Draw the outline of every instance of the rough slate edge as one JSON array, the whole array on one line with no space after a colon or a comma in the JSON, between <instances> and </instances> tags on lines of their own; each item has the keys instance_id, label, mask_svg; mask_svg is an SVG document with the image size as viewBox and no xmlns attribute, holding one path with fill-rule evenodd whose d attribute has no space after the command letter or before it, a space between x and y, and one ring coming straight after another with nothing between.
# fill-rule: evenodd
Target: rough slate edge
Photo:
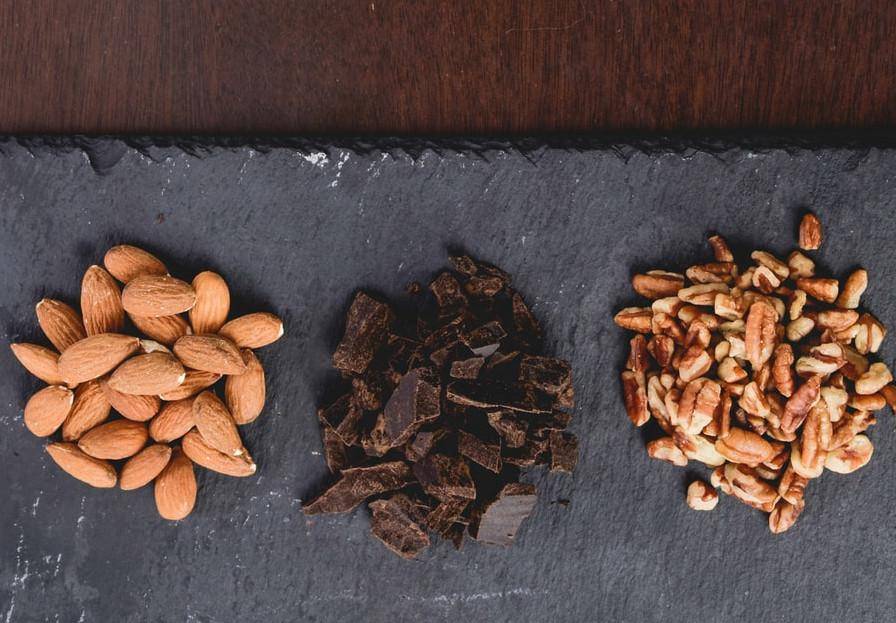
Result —
<instances>
[{"instance_id":1,"label":"rough slate edge","mask_svg":"<svg viewBox=\"0 0 896 623\"><path fill-rule=\"evenodd\" d=\"M472 594L459 594L431 595L422 597L415 595L412 589L408 590L407 601L402 600L395 604L395 610L403 612L406 620L432 620L434 611L439 613L457 609L469 615L476 614L489 620L522 620L519 607L524 605L538 606L538 612L544 613L549 611L544 608L553 608L552 612L556 615L556 620L585 620L580 617L573 619L563 616L564 608L568 605L573 606L578 613L582 614L589 603L600 604L609 608L609 612L613 613L613 620L625 621L634 620L642 621L653 620L659 621L692 620L682 617L683 612L691 614L701 612L704 620L713 620L713 615L707 613L715 613L715 620L723 621L755 620L761 612L764 616L773 616L774 610L763 609L764 605L772 606L779 600L784 607L784 611L777 617L782 620L799 620L795 618L786 618L788 612L793 617L797 617L796 612L804 612L814 613L814 620L823 620L827 617L838 619L848 613L852 616L852 620L869 621L886 620L884 613L891 613L896 605L889 583L885 585L879 581L882 575L890 577L894 572L893 556L881 558L892 552L892 538L885 541L880 540L881 533L885 532L895 538L892 526L886 525L882 531L882 526L868 526L869 532L873 531L877 539L866 541L863 545L871 550L866 552L861 546L845 553L841 547L839 550L841 557L830 558L827 551L820 548L831 535L820 534L816 536L803 530L803 538L796 536L791 539L787 539L776 541L781 545L773 545L774 541L767 541L768 537L767 533L763 530L757 515L732 502L729 506L730 514L723 508L721 517L717 514L713 517L692 518L687 511L682 511L678 502L680 498L676 495L672 495L674 506L663 507L669 514L669 520L674 521L679 516L687 515L687 533L670 534L659 530L650 534L650 541L643 541L639 538L634 538L633 541L647 546L656 554L658 545L669 553L687 553L687 548L682 552L682 543L690 543L691 548L702 551L708 557L704 559L696 560L691 556L682 561L674 559L670 561L667 555L663 557L667 564L672 563L663 572L665 581L656 586L656 572L651 568L659 562L654 559L644 559L643 554L632 559L632 552L625 550L621 551L607 550L600 547L590 552L592 559L584 558L582 552L570 552L567 557L572 560L563 561L564 555L557 560L557 571L562 569L567 572L559 577L552 574L548 577L539 578L538 586L547 587L551 590L539 590L527 592L527 588L510 588L505 593L503 587L497 593L493 585L482 585L482 591ZM675 493L679 482L685 478L684 473L680 470L674 470L666 466L648 462L644 457L637 453L640 445L629 427L624 426L614 418L613 428L625 429L625 432L615 438L614 443L625 447L624 460L625 465L619 462L619 467L624 470L631 470L631 474L623 474L617 473L615 479L607 475L594 485L606 487L612 481L617 483L617 489L626 485L625 477L632 475L642 478L645 486L650 488L650 494L656 495L661 487L671 490ZM499 563L503 560L515 560L515 564L530 565L538 565L549 570L554 569L555 561L544 559L534 560L530 557L519 558L519 548L505 554L498 553L484 556L482 551L476 551L471 548L469 552L470 556L465 552L457 557L451 557L441 556L437 559L430 562L429 568L418 565L414 567L400 567L386 555L382 559L377 558L385 567L397 571L396 578L401 577L406 579L418 573L422 586L427 577L438 573L437 568L433 568L432 564L446 563L446 573L454 573L456 581L459 572L458 565L463 565L465 561L472 559L477 560L487 560L498 562L498 567L508 573L510 572ZM213 558L213 553L219 550L228 550L227 545L218 545L210 534L208 538L204 538L192 545L193 550L191 555L191 544L170 536L166 544L172 547L171 552L175 558L169 563L161 564L157 561L148 569L142 569L143 572L149 572L158 583L163 575L170 578L165 582L169 585L180 584L175 580L171 579L172 575L176 578L178 573L185 574L190 586L203 586L202 574L178 564L178 560L186 559L201 558L195 555L202 549L207 550L208 558ZM206 611L196 609L192 611L199 613L186 619L190 621L200 621L204 623L214 621L229 620L229 614L219 614L230 612L235 615L239 615L243 620L247 620L246 615L256 612L255 607L270 612L272 605L271 599L279 598L279 593L272 594L269 588L264 594L268 601L253 601L254 597L249 592L247 601L239 603L232 602L216 608L209 607L209 602L215 602L217 598L223 598L226 603L227 595L220 595L207 592L201 592L192 598L193 603L206 604ZM359 608L364 608L363 603L356 600L357 587L345 589L345 595L334 586L334 593L328 597L332 602L316 602L316 605L309 605L308 612L315 612L317 616L313 615L305 620L337 620L327 615L324 606L332 605L334 609L340 612L357 614ZM879 459L857 476L852 477L849 481L843 480L836 481L836 486L830 487L831 491L846 489L851 485L865 490L866 496L859 495L855 497L866 497L871 490L886 491L890 485L881 481L879 476L890 473ZM774 578L778 571L776 563L781 563L780 554L775 552L793 550L792 544L797 542L804 543L809 546L806 551L795 552L794 562L800 566L800 572L794 578L806 582L797 588L793 582L787 582L780 585L770 585L766 578ZM332 523L331 535L335 542L341 537L350 542L351 546L366 551L368 547L367 543L370 539L363 533L350 533L349 528L366 528L366 519L362 521L349 518L335 518ZM53 586L53 582L46 580L46 570L41 567L38 561L25 558L22 569L19 568L19 557L17 553L16 558L16 579L24 587L26 583L26 578L32 578L27 583L29 587L33 587L36 582L45 582L44 586L48 589ZM83 592L88 589L92 590L89 584L85 587L80 582L76 572L70 579L66 570L65 584L66 590L74 591L77 596L80 590L79 600L86 599L89 603L101 608L100 612L117 612L112 604L108 602L109 596L104 591L98 603L97 596L92 596L88 593ZM671 148L654 151L634 148L626 153L649 153L664 154L673 151L682 155L681 161L688 159L690 149L694 149L694 153L709 153L713 155L722 154L719 159L727 164L725 154L730 150L735 157L730 163L736 163L738 145L725 143L718 150L687 147L677 151ZM558 512L556 517L552 517L550 513L543 513L540 517L538 522L529 522L528 529L533 532L543 532L546 523L550 524L553 528L559 531L572 533L581 532L580 528ZM576 569L575 561L595 563L594 555L604 574L611 570L610 579L604 576L605 585L592 585L587 575L577 575L569 572ZM755 546L760 553L756 555L747 555L742 548L733 548L726 545L724 539L718 539L729 530L733 536L740 535L749 535L756 538ZM853 162L862 169L864 151L868 145L875 147L882 146L876 141L856 143L848 143L860 151L850 156L847 160L843 161L843 154L834 159L835 163L839 163L844 167L835 171L849 171ZM219 579L223 572L226 588L247 597L247 590L238 584L235 588L231 583L237 574L227 574L226 570L206 568L206 580ZM720 586L709 578L699 573L699 566L705 562L707 568L719 568L720 564L726 569L722 574L730 583ZM705 533L709 539L716 536L717 542L721 544L719 551L706 551L692 542L695 537ZM699 240L694 240L694 229L701 231L699 224L694 227L688 227L689 237L680 239L685 243L686 250L675 250L676 255L679 259L698 246ZM59 602L57 596L56 601L49 601L45 603L43 608L37 611L44 613L49 613L46 618L38 617L37 620L51 620L54 612L54 607L63 607L64 602ZM638 588L642 576L651 576L655 592L645 596L644 592ZM313 140L310 144L318 147L308 147L309 151L329 151L328 147L348 149L349 143L336 143L322 146ZM614 357L618 353L617 343L622 343L622 334L609 328L609 332L614 345L610 347ZM833 520L844 514L853 515L856 510L845 506L848 502L844 499L837 512L828 519ZM583 482L573 501L573 507L577 506L581 507L588 492L583 489ZM146 585L134 586L128 586L132 604L135 597L139 599L140 593ZM248 579L262 592L267 586L263 583L270 578L258 577ZM602 603L597 594L608 590L618 598L614 602L606 603L606 593ZM884 305L879 304L871 309L876 312L879 310L885 314L881 317L890 318L893 314L893 307L889 304L889 311L882 309ZM796 153L804 149L811 149L830 146L827 142L818 143L810 142L810 146L804 146L796 148ZM147 551L147 558L159 558L158 550L162 541L154 542L156 546ZM384 603L379 603L380 610L369 620L388 620L383 609ZM151 601L155 606L157 614L161 603L168 603L160 600L161 596L150 592ZM876 158L872 158L872 162L882 160L886 162L892 159L892 153L876 153ZM271 544L264 534L251 536L253 542L259 544ZM646 260L639 257L634 257L634 253L630 251L624 254L628 262L635 263ZM106 513L108 509L108 505L91 505L91 510ZM878 436L888 440L892 437L892 430L878 431ZM733 569L728 569L724 559L729 555L733 557L735 564ZM475 571L477 575L488 575L489 566L480 569L477 563ZM624 289L624 284L617 279L609 286L617 290ZM839 241L835 239L830 241L843 252L844 235ZM739 566L735 563L745 560L754 560L755 566ZM802 521L803 525L817 523L821 518L811 517ZM884 446L881 450L881 458L892 455L892 450ZM284 596L286 603L295 603L296 595L291 593ZM86 524L88 525L103 518L95 515L91 518L88 512ZM53 148L45 145L39 152L52 156ZM652 258L664 257L659 249L650 249ZM153 532L159 535L164 534L172 535L174 530L157 529ZM101 569L82 569L81 580L87 575L88 571L101 573ZM564 582L571 578L576 579L572 592ZM611 509L614 498L601 498L602 504L606 503ZM873 561L866 572L865 556L871 556ZM601 620L599 615L604 611L592 611L594 620ZM185 526L177 532L187 535L192 531ZM60 150L67 150L78 149L77 145L70 145L66 147L59 147ZM841 222L840 228L835 231L843 231L842 214L834 214ZM623 526L615 530L631 534L630 529ZM96 567L96 553L100 545L95 543L93 560ZM276 618L270 620L300 620L300 618ZM163 148L157 148L163 151L151 152L146 154L166 154ZM26 551L30 552L32 543L25 541ZM217 591L221 589L220 585L213 584L209 587ZM177 592L176 598L183 601L183 592ZM9 538L15 540L13 535L7 534L4 543L8 543ZM181 620L172 614L172 618L167 617L161 620ZM319 537L323 537L323 531L317 530L314 534ZM849 569L853 572L845 575L840 573L845 569ZM779 147L769 147L771 150L781 148L790 151L789 147ZM298 569L283 569L289 573L298 572ZM42 513L45 504L52 504L52 500L41 504ZM500 583L501 578L497 576L497 587L502 587ZM667 241L664 250L669 253L670 249ZM644 246L638 244L637 249L648 250ZM414 158L408 152L404 151L405 157ZM136 569L133 574L139 577L140 569ZM60 612L71 612L67 610L55 610L56 615ZM644 533L632 535L636 537L644 537ZM694 581L703 583L707 586L693 584ZM762 147L755 147L754 151L760 152ZM107 567L111 564L108 558L105 562ZM132 617L127 620L141 620L137 614L138 619ZM892 429L892 427L885 424L883 428ZM830 499L831 493L827 502L831 504L834 500ZM717 609L720 602L724 610ZM536 543L532 542L529 547L536 547ZM29 562L33 565L30 572L28 566ZM532 571L536 572L537 568L529 566ZM818 546L812 547L812 541L816 542ZM5 587L0 586L0 596ZM790 231L783 237L790 238ZM679 235L674 235L673 240L679 239ZM696 572L691 565L698 565ZM234 610L227 610L232 603ZM104 577L101 575L91 575L90 577ZM575 432L582 433L582 429L578 428ZM878 552L883 545L884 553ZM221 501L218 501L218 510L220 510ZM835 599L830 597L835 594L839 595ZM210 611L220 613L216 615L209 613ZM825 154L819 154L819 158L823 158ZM300 587L290 587L300 591ZM418 141L411 141L415 144L420 145ZM873 474L878 478L871 480ZM80 543L82 551L85 544ZM858 552L862 554L857 561ZM854 534L852 541L859 535ZM246 147L251 147L244 143L240 143ZM686 590L682 590L682 585L686 586ZM18 610L17 615L13 620L18 620ZM74 610L74 617L79 613ZM779 243L782 236L778 234ZM641 240L642 244L645 240L642 236ZM844 253L841 257L849 257ZM150 591L155 584L149 586ZM148 149L158 149L152 146ZM608 509L608 515L613 515ZM281 546L283 541L277 541ZM247 563L253 562L247 558ZM240 148L232 147L235 151ZM890 361L889 355L885 360ZM784 548L776 551L777 547ZM865 167L866 174L869 167ZM35 602L34 598L28 601ZM301 144L307 142L297 141ZM616 414L618 418L622 414ZM690 526L694 526L692 532ZM79 538L84 539L83 534ZM684 566L677 564L682 562ZM4 572L0 567L0 573ZM886 171L892 170L887 167ZM835 523L832 521L824 523ZM256 564L260 561L254 560ZM259 146L258 150L263 151ZM525 156L522 152L517 152ZM886 203L891 204L891 200Z\"/></svg>"},{"instance_id":2,"label":"rough slate edge","mask_svg":"<svg viewBox=\"0 0 896 623\"><path fill-rule=\"evenodd\" d=\"M429 151L439 155L448 152L462 152L474 154L487 161L498 153L519 153L536 165L544 149L560 149L572 151L610 150L626 161L635 153L651 154L670 153L684 154L702 152L716 155L721 158L747 150L760 153L781 149L789 153L828 148L854 150L860 153L875 148L896 148L896 129L883 129L791 131L773 134L761 132L692 132L636 135L611 133L587 136L573 135L552 135L512 138L464 137L347 137L331 136L309 137L193 136L40 135L0 135L0 155L8 151L8 145L13 144L32 150L66 152L82 149L97 174L105 173L118 162L128 149L134 149L148 157L154 158L153 149L173 149L200 158L218 151L251 148L263 153L275 148L289 148L304 153L320 152L329 153L334 149L349 150L362 155L377 152L415 160Z\"/></svg>"}]
</instances>

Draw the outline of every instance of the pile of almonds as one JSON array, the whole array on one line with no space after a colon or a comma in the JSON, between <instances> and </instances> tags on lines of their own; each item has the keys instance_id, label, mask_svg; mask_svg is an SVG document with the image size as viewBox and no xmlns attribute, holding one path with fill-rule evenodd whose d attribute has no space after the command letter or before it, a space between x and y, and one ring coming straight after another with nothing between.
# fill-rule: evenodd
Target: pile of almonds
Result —
<instances>
[{"instance_id":1,"label":"pile of almonds","mask_svg":"<svg viewBox=\"0 0 896 623\"><path fill-rule=\"evenodd\" d=\"M62 438L45 446L50 456L64 471L91 486L109 488L118 484L124 490L137 489L154 481L155 500L160 516L174 521L188 516L195 504L197 488L193 464L231 476L250 476L257 467L242 443L237 426L252 422L261 414L265 400L265 373L253 350L275 342L283 333L282 321L271 313L253 313L227 321L231 303L228 286L220 275L208 271L198 274L191 284L170 276L165 265L154 255L131 245L119 245L106 252L103 266L90 266L81 283L81 313L59 300L43 299L35 306L38 323L54 349L27 343L12 343L12 351L26 369L48 385L29 398L24 410L24 424L35 435L46 438L59 432ZM217 396L212 387L224 377L224 401ZM136 330L146 338L125 333L128 317ZM111 461L124 461L119 470ZM114 409L121 417L110 418Z\"/></svg>"},{"instance_id":2,"label":"pile of almonds","mask_svg":"<svg viewBox=\"0 0 896 623\"><path fill-rule=\"evenodd\" d=\"M868 277L866 270L856 270L841 284L835 279L816 276L814 261L801 251L792 252L785 262L764 250L751 253L752 265L740 271L725 240L718 235L708 238L716 261L689 267L683 275L659 270L636 275L631 282L636 293L652 301L651 306L623 308L614 318L617 325L637 333L630 343L630 355L622 379L626 409L635 426L644 426L652 417L665 435L647 444L648 455L683 467L692 459L714 468L709 484L698 480L688 487L687 503L696 510L711 510L718 503L717 489L769 514L769 528L777 534L790 528L804 510L806 485L827 470L845 475L869 463L874 447L864 432L876 422L873 412L896 405L896 387L885 363L870 362L866 355L878 352L887 330L873 315L857 311ZM800 224L799 241L802 251L819 249L822 237L821 223L813 214L806 214Z\"/></svg>"}]
</instances>

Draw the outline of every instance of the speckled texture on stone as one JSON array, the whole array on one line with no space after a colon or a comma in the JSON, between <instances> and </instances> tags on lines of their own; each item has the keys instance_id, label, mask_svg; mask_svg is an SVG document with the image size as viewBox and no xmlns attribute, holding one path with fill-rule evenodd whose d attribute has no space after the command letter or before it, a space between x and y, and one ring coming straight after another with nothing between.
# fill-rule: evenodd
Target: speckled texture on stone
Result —
<instances>
[{"instance_id":1,"label":"speckled texture on stone","mask_svg":"<svg viewBox=\"0 0 896 623\"><path fill-rule=\"evenodd\" d=\"M840 277L861 263L872 275L865 303L888 324L895 325L896 151L888 148L757 145L645 145L501 143L285 142L273 147L106 141L0 141L0 470L0 622L437 621L442 620L612 622L888 621L896 610L896 527L893 492L896 435L889 411L870 435L878 448L870 465L850 477L828 474L809 486L807 510L793 531L771 536L762 515L725 496L714 513L694 513L684 503L689 471L647 459L643 437L625 418L617 381L628 337L611 323L613 311L634 301L627 280L635 269L684 266L708 254L703 238L710 229L726 234L743 254L756 244L781 254L791 248L800 207L812 207L827 228L818 263ZM352 292L365 286L400 301L405 282L426 279L445 264L447 247L459 247L510 272L546 328L550 349L574 364L578 404L571 428L581 439L581 460L574 476L530 472L541 493L535 509L511 550L437 542L418 562L401 561L370 536L367 511L305 519L299 508L327 476L314 409L332 376L329 360ZM112 243L134 242L159 253L180 276L211 268L227 276L239 310L269 309L283 316L288 334L260 355L269 372L269 404L263 417L243 431L260 469L252 479L232 479L201 471L199 503L191 518L173 525L156 517L150 488L128 493L92 490L58 471L21 423L21 406L39 384L18 367L5 343L39 338L32 304L44 295L77 302L79 277ZM896 351L891 337L881 355L888 364Z\"/></svg>"}]
</instances>

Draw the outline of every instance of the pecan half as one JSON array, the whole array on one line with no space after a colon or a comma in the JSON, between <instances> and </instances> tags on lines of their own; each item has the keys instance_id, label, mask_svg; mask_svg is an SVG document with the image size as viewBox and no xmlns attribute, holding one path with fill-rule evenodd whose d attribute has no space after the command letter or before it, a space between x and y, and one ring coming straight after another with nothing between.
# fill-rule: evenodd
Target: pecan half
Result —
<instances>
[{"instance_id":1,"label":"pecan half","mask_svg":"<svg viewBox=\"0 0 896 623\"><path fill-rule=\"evenodd\" d=\"M701 378L689 382L682 393L679 405L677 423L681 426L690 434L697 434L708 424L712 421L713 415L721 397L721 387L713 381Z\"/></svg>"},{"instance_id":2,"label":"pecan half","mask_svg":"<svg viewBox=\"0 0 896 623\"><path fill-rule=\"evenodd\" d=\"M813 213L806 213L801 220L799 228L799 247L805 250L816 250L820 247L822 240L822 228L819 220Z\"/></svg>"},{"instance_id":3,"label":"pecan half","mask_svg":"<svg viewBox=\"0 0 896 623\"><path fill-rule=\"evenodd\" d=\"M818 455L824 455L831 442L832 436L832 427L828 415L826 407L817 402L810 411L802 428L802 434L800 439L801 459L805 465L814 465L820 460L825 460Z\"/></svg>"},{"instance_id":4,"label":"pecan half","mask_svg":"<svg viewBox=\"0 0 896 623\"><path fill-rule=\"evenodd\" d=\"M857 322L859 315L856 311L849 309L831 309L820 311L817 316L816 324L819 328L826 329L830 329L834 331L841 331L850 327Z\"/></svg>"},{"instance_id":5,"label":"pecan half","mask_svg":"<svg viewBox=\"0 0 896 623\"><path fill-rule=\"evenodd\" d=\"M801 290L795 290L790 297L788 308L788 314L792 321L800 317L806 304L807 296L805 292Z\"/></svg>"},{"instance_id":6,"label":"pecan half","mask_svg":"<svg viewBox=\"0 0 896 623\"><path fill-rule=\"evenodd\" d=\"M812 407L818 402L820 395L821 376L816 376L811 377L793 393L787 402L781 420L781 428L784 432L793 433L801 425L808 415Z\"/></svg>"},{"instance_id":7,"label":"pecan half","mask_svg":"<svg viewBox=\"0 0 896 623\"><path fill-rule=\"evenodd\" d=\"M689 382L705 374L711 368L713 361L708 352L696 344L686 350L683 355L678 368L680 378L685 382Z\"/></svg>"},{"instance_id":8,"label":"pecan half","mask_svg":"<svg viewBox=\"0 0 896 623\"><path fill-rule=\"evenodd\" d=\"M818 478L824 470L824 462L827 454L819 453L814 463L804 463L802 456L801 449L799 441L794 441L791 445L791 466L796 473L808 479Z\"/></svg>"},{"instance_id":9,"label":"pecan half","mask_svg":"<svg viewBox=\"0 0 896 623\"><path fill-rule=\"evenodd\" d=\"M815 321L807 316L801 316L793 320L786 326L786 336L789 341L794 342L798 342L808 335L814 329Z\"/></svg>"},{"instance_id":10,"label":"pecan half","mask_svg":"<svg viewBox=\"0 0 896 623\"><path fill-rule=\"evenodd\" d=\"M886 329L872 314L864 313L860 317L857 323L859 327L854 339L854 344L857 351L862 354L873 353L877 353L886 335Z\"/></svg>"},{"instance_id":11,"label":"pecan half","mask_svg":"<svg viewBox=\"0 0 896 623\"><path fill-rule=\"evenodd\" d=\"M652 300L667 297L674 296L678 291L684 287L684 276L680 274L658 270L653 270L646 273L635 275L632 279L632 287L640 295Z\"/></svg>"},{"instance_id":12,"label":"pecan half","mask_svg":"<svg viewBox=\"0 0 896 623\"><path fill-rule=\"evenodd\" d=\"M745 327L745 343L746 357L750 362L754 369L759 369L771 357L776 341L776 330L777 314L772 306L763 301L756 301L750 306Z\"/></svg>"},{"instance_id":13,"label":"pecan half","mask_svg":"<svg viewBox=\"0 0 896 623\"><path fill-rule=\"evenodd\" d=\"M839 421L844 413L846 404L848 400L848 394L845 389L830 386L821 388L821 398L824 402L828 411L829 418L832 423Z\"/></svg>"},{"instance_id":14,"label":"pecan half","mask_svg":"<svg viewBox=\"0 0 896 623\"><path fill-rule=\"evenodd\" d=\"M769 512L777 499L777 492L773 486L759 477L755 470L747 466L729 463L724 466L724 475L731 488L731 495L752 506Z\"/></svg>"},{"instance_id":15,"label":"pecan half","mask_svg":"<svg viewBox=\"0 0 896 623\"><path fill-rule=\"evenodd\" d=\"M873 452L873 445L869 439L864 435L856 435L849 443L827 453L824 463L824 467L831 471L842 474L852 473L867 464L871 459Z\"/></svg>"},{"instance_id":16,"label":"pecan half","mask_svg":"<svg viewBox=\"0 0 896 623\"><path fill-rule=\"evenodd\" d=\"M798 288L806 292L808 296L827 303L834 303L838 296L839 290L839 284L836 279L824 278L806 277L796 279L796 284Z\"/></svg>"},{"instance_id":17,"label":"pecan half","mask_svg":"<svg viewBox=\"0 0 896 623\"><path fill-rule=\"evenodd\" d=\"M708 238L708 241L713 250L715 259L718 262L734 262L734 257L727 243L723 237L719 235L713 235Z\"/></svg>"},{"instance_id":18,"label":"pecan half","mask_svg":"<svg viewBox=\"0 0 896 623\"><path fill-rule=\"evenodd\" d=\"M872 413L865 411L852 411L846 413L843 417L833 428L833 433L826 450L834 450L848 444L857 435L863 432L876 423L876 419Z\"/></svg>"},{"instance_id":19,"label":"pecan half","mask_svg":"<svg viewBox=\"0 0 896 623\"><path fill-rule=\"evenodd\" d=\"M720 292L727 293L730 291L728 286L722 283L711 283L707 284L700 284L685 288L680 289L676 295L685 302L700 306L713 306L716 294Z\"/></svg>"},{"instance_id":20,"label":"pecan half","mask_svg":"<svg viewBox=\"0 0 896 623\"><path fill-rule=\"evenodd\" d=\"M789 344L782 343L775 348L773 361L771 370L777 391L783 396L788 397L792 395L794 387L794 376L792 366L794 363L794 354L792 348Z\"/></svg>"},{"instance_id":21,"label":"pecan half","mask_svg":"<svg viewBox=\"0 0 896 623\"><path fill-rule=\"evenodd\" d=\"M638 334L630 340L630 351L626 366L628 370L636 372L645 372L649 367L649 359L647 347L647 341L643 334Z\"/></svg>"},{"instance_id":22,"label":"pecan half","mask_svg":"<svg viewBox=\"0 0 896 623\"><path fill-rule=\"evenodd\" d=\"M765 266L759 266L754 272L752 278L752 285L765 294L769 294L775 291L780 285L781 281L772 270Z\"/></svg>"},{"instance_id":23,"label":"pecan half","mask_svg":"<svg viewBox=\"0 0 896 623\"><path fill-rule=\"evenodd\" d=\"M790 271L790 278L795 280L799 278L810 278L814 276L815 272L815 264L812 260L802 253L798 251L793 251L788 257L788 264Z\"/></svg>"},{"instance_id":24,"label":"pecan half","mask_svg":"<svg viewBox=\"0 0 896 623\"><path fill-rule=\"evenodd\" d=\"M639 427L645 424L649 419L650 415L648 411L645 381L645 376L643 372L635 372L626 370L621 374L626 410L630 419L634 425Z\"/></svg>"},{"instance_id":25,"label":"pecan half","mask_svg":"<svg viewBox=\"0 0 896 623\"><path fill-rule=\"evenodd\" d=\"M614 321L616 325L622 328L642 333L651 333L651 320L653 316L653 312L650 308L630 307L620 310L614 317Z\"/></svg>"},{"instance_id":26,"label":"pecan half","mask_svg":"<svg viewBox=\"0 0 896 623\"><path fill-rule=\"evenodd\" d=\"M893 377L887 366L881 362L877 362L870 365L869 369L865 373L861 374L855 382L855 390L857 394L866 395L874 394L893 381Z\"/></svg>"},{"instance_id":27,"label":"pecan half","mask_svg":"<svg viewBox=\"0 0 896 623\"><path fill-rule=\"evenodd\" d=\"M803 500L806 486L810 480L800 475L792 469L790 465L785 471L778 484L778 495L792 504L796 504Z\"/></svg>"},{"instance_id":28,"label":"pecan half","mask_svg":"<svg viewBox=\"0 0 896 623\"><path fill-rule=\"evenodd\" d=\"M714 488L702 481L698 480L693 482L688 486L686 499L689 507L694 510L703 511L711 511L718 505L718 495Z\"/></svg>"},{"instance_id":29,"label":"pecan half","mask_svg":"<svg viewBox=\"0 0 896 623\"><path fill-rule=\"evenodd\" d=\"M744 387L742 395L740 397L739 404L742 409L748 413L764 419L770 414L770 407L769 402L757 383L754 381L749 383Z\"/></svg>"},{"instance_id":30,"label":"pecan half","mask_svg":"<svg viewBox=\"0 0 896 623\"><path fill-rule=\"evenodd\" d=\"M647 350L661 368L665 369L670 366L675 352L675 342L671 337L664 335L660 335L651 337L647 344Z\"/></svg>"},{"instance_id":31,"label":"pecan half","mask_svg":"<svg viewBox=\"0 0 896 623\"><path fill-rule=\"evenodd\" d=\"M713 262L689 267L686 271L686 275L692 282L697 284L714 283L721 283L732 284L737 274L737 266L732 262Z\"/></svg>"},{"instance_id":32,"label":"pecan half","mask_svg":"<svg viewBox=\"0 0 896 623\"><path fill-rule=\"evenodd\" d=\"M685 303L676 296L671 296L654 300L650 306L654 313L665 313L671 316L676 316Z\"/></svg>"},{"instance_id":33,"label":"pecan half","mask_svg":"<svg viewBox=\"0 0 896 623\"><path fill-rule=\"evenodd\" d=\"M664 461L680 467L687 466L688 460L684 453L680 450L671 437L662 437L647 443L646 447L648 455L652 458Z\"/></svg>"},{"instance_id":34,"label":"pecan half","mask_svg":"<svg viewBox=\"0 0 896 623\"><path fill-rule=\"evenodd\" d=\"M744 368L740 366L734 358L730 357L726 357L718 364L717 373L719 378L727 383L737 383L746 379L748 375Z\"/></svg>"},{"instance_id":35,"label":"pecan half","mask_svg":"<svg viewBox=\"0 0 896 623\"><path fill-rule=\"evenodd\" d=\"M777 534L782 533L790 529L795 523L805 508L805 501L801 500L795 504L783 499L777 501L769 516L769 528L771 532Z\"/></svg>"},{"instance_id":36,"label":"pecan half","mask_svg":"<svg viewBox=\"0 0 896 623\"><path fill-rule=\"evenodd\" d=\"M773 446L759 435L753 432L732 426L727 437L716 441L715 448L722 456L732 463L741 463L749 465L756 465L771 459L775 452Z\"/></svg>"},{"instance_id":37,"label":"pecan half","mask_svg":"<svg viewBox=\"0 0 896 623\"><path fill-rule=\"evenodd\" d=\"M789 278L790 274L790 269L788 265L770 253L756 250L751 254L751 258L755 261L762 267L769 269L779 280L783 280Z\"/></svg>"},{"instance_id":38,"label":"pecan half","mask_svg":"<svg viewBox=\"0 0 896 623\"><path fill-rule=\"evenodd\" d=\"M849 275L843 285L841 292L836 301L837 306L846 309L854 309L858 308L861 297L868 285L868 272L864 269L858 269Z\"/></svg>"}]
</instances>

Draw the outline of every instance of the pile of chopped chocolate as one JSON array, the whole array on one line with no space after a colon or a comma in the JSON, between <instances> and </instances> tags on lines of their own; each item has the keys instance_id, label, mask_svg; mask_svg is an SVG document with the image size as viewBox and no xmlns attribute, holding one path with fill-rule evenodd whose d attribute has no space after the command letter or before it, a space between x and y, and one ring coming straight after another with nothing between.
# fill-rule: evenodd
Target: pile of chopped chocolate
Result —
<instances>
[{"instance_id":1,"label":"pile of chopped chocolate","mask_svg":"<svg viewBox=\"0 0 896 623\"><path fill-rule=\"evenodd\" d=\"M346 393L318 412L327 464L338 479L303 509L306 514L348 512L370 498L373 534L400 557L412 558L429 545L429 531L462 546L465 530L482 543L509 545L536 502L535 486L519 482L521 469L547 463L553 471L572 472L578 457L578 440L565 430L571 419L574 398L570 365L566 361L541 355L541 328L520 294L512 290L508 273L466 256L450 257L454 270L440 273L430 285L431 298L415 283L407 289L417 300L416 311L407 318L398 317L389 305L359 291L347 314L345 333L332 359L346 381Z\"/></svg>"}]
</instances>

